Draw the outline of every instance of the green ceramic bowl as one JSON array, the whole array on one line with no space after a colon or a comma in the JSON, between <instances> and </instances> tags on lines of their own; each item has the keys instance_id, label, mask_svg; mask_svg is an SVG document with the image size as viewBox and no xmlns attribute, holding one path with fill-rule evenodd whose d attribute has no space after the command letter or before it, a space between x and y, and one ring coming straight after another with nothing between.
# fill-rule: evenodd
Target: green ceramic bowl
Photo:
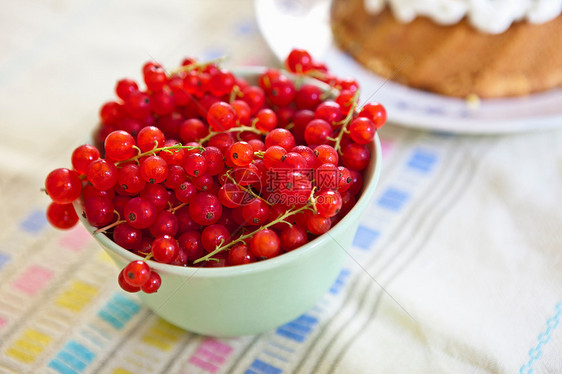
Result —
<instances>
[{"instance_id":1,"label":"green ceramic bowl","mask_svg":"<svg viewBox=\"0 0 562 374\"><path fill-rule=\"evenodd\" d=\"M380 174L382 159L380 141L377 134L371 148L372 160L364 175L364 185L362 195L350 212L328 232L297 249L269 260L238 266L219 268L198 268L182 267L147 261L151 268L157 271L163 280L159 291L153 294L137 293L143 303L155 313L167 321L188 331L211 336L224 337L250 335L265 332L292 320L308 310L327 292L336 279L346 258L363 212L370 205ZM93 234L95 229L79 214L84 225L102 247L111 257L119 268L140 257L117 245L103 234ZM236 74L251 80L262 70L236 71Z\"/></svg>"}]
</instances>

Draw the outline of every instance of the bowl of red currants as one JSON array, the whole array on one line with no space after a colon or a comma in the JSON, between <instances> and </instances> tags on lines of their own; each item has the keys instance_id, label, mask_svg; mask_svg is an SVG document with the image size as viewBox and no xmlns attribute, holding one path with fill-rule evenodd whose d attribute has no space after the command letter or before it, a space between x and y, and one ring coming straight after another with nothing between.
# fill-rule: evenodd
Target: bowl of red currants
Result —
<instances>
[{"instance_id":1,"label":"bowl of red currants","mask_svg":"<svg viewBox=\"0 0 562 374\"><path fill-rule=\"evenodd\" d=\"M370 206L381 169L381 148L377 131L386 122L386 112L381 104L375 102L359 105L359 86L355 80L335 77L325 65L315 60L304 50L295 49L286 57L285 69L254 67L226 70L218 61L200 62L187 57L176 70L166 71L159 63L147 62L142 68L143 88L134 80L125 78L118 81L115 90L117 97L101 106L99 126L95 128L92 144L78 146L71 155L72 168L58 168L47 175L44 188L52 201L46 212L49 222L57 228L68 229L80 221L120 268L116 281L124 292L137 293L145 305L167 321L191 332L214 336L242 336L268 331L297 317L315 305L335 281L346 258L363 212Z\"/></svg>"}]
</instances>

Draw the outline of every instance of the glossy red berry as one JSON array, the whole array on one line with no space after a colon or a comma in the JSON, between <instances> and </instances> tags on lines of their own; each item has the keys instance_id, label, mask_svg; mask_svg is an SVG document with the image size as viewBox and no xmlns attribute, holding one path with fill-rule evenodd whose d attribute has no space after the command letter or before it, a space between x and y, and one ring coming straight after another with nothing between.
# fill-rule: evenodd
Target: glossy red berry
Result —
<instances>
[{"instance_id":1,"label":"glossy red berry","mask_svg":"<svg viewBox=\"0 0 562 374\"><path fill-rule=\"evenodd\" d=\"M302 73L307 71L312 68L312 58L310 54L306 50L300 49L293 49L286 58L285 63L286 66L289 71L297 73Z\"/></svg>"},{"instance_id":2,"label":"glossy red berry","mask_svg":"<svg viewBox=\"0 0 562 374\"><path fill-rule=\"evenodd\" d=\"M294 100L296 93L295 85L291 80L284 78L286 79L279 79L271 83L271 87L269 91L267 91L267 96L271 102L275 105L282 107L289 105Z\"/></svg>"},{"instance_id":3,"label":"glossy red berry","mask_svg":"<svg viewBox=\"0 0 562 374\"><path fill-rule=\"evenodd\" d=\"M168 207L169 199L169 195L165 187L159 184L147 184L140 194L140 197L148 201L152 202L158 211L162 210Z\"/></svg>"},{"instance_id":4,"label":"glossy red berry","mask_svg":"<svg viewBox=\"0 0 562 374\"><path fill-rule=\"evenodd\" d=\"M157 214L157 209L151 201L144 199L140 197L136 197L129 200L126 205L124 211L125 218L128 223L133 227L140 229L144 229L149 227L155 222Z\"/></svg>"},{"instance_id":5,"label":"glossy red berry","mask_svg":"<svg viewBox=\"0 0 562 374\"><path fill-rule=\"evenodd\" d=\"M142 152L147 152L155 148L162 147L165 142L165 137L162 131L158 128L154 126L148 126L141 129L137 135L137 144Z\"/></svg>"},{"instance_id":6,"label":"glossy red berry","mask_svg":"<svg viewBox=\"0 0 562 374\"><path fill-rule=\"evenodd\" d=\"M231 239L230 233L226 227L222 225L218 224L214 224L206 227L203 231L201 235L201 242L204 249L209 253L213 251L220 245L224 245L229 243Z\"/></svg>"},{"instance_id":7,"label":"glossy red berry","mask_svg":"<svg viewBox=\"0 0 562 374\"><path fill-rule=\"evenodd\" d=\"M350 169L360 171L364 169L368 166L370 159L370 154L369 150L366 145L361 145L353 142L348 144L342 148L342 161L343 165Z\"/></svg>"},{"instance_id":8,"label":"glossy red berry","mask_svg":"<svg viewBox=\"0 0 562 374\"><path fill-rule=\"evenodd\" d=\"M172 237L167 235L165 235L156 237L152 243L152 254L154 259L159 262L164 263L169 263L174 260L177 255L179 250L179 246L177 240Z\"/></svg>"},{"instance_id":9,"label":"glossy red berry","mask_svg":"<svg viewBox=\"0 0 562 374\"><path fill-rule=\"evenodd\" d=\"M315 195L316 201L316 207L318 214L324 217L329 218L333 217L338 214L341 209L342 205L342 200L341 196L338 191L327 190L323 190Z\"/></svg>"},{"instance_id":10,"label":"glossy red berry","mask_svg":"<svg viewBox=\"0 0 562 374\"><path fill-rule=\"evenodd\" d=\"M142 177L140 167L136 164L128 164L119 169L118 175L118 180L119 186L128 193L133 194L138 193L145 188L146 182Z\"/></svg>"},{"instance_id":11,"label":"glossy red berry","mask_svg":"<svg viewBox=\"0 0 562 374\"><path fill-rule=\"evenodd\" d=\"M140 245L142 238L142 233L140 229L137 229L125 222L118 225L114 228L112 237L115 243L120 246L126 249L130 250L134 249Z\"/></svg>"},{"instance_id":12,"label":"glossy red berry","mask_svg":"<svg viewBox=\"0 0 562 374\"><path fill-rule=\"evenodd\" d=\"M150 100L148 95L140 91L136 91L131 93L127 98L124 103L124 107L127 113L132 117L136 119L143 120L147 118L150 114L151 110Z\"/></svg>"},{"instance_id":13,"label":"glossy red berry","mask_svg":"<svg viewBox=\"0 0 562 374\"><path fill-rule=\"evenodd\" d=\"M244 141L240 141L233 144L228 148L225 154L226 159L234 166L247 166L253 161L254 157L254 151L251 145Z\"/></svg>"},{"instance_id":14,"label":"glossy red berry","mask_svg":"<svg viewBox=\"0 0 562 374\"><path fill-rule=\"evenodd\" d=\"M168 166L165 160L158 156L150 156L142 161L140 168L141 175L143 179L147 182L152 184L159 183L163 182L167 177L168 173Z\"/></svg>"},{"instance_id":15,"label":"glossy red berry","mask_svg":"<svg viewBox=\"0 0 562 374\"><path fill-rule=\"evenodd\" d=\"M148 90L153 91L157 91L161 90L167 81L167 77L166 73L160 64L153 62L147 62L143 67L143 78Z\"/></svg>"},{"instance_id":16,"label":"glossy red berry","mask_svg":"<svg viewBox=\"0 0 562 374\"><path fill-rule=\"evenodd\" d=\"M227 264L231 266L241 265L251 263L256 261L255 257L247 245L243 244L237 244L228 251Z\"/></svg>"},{"instance_id":17,"label":"glossy red berry","mask_svg":"<svg viewBox=\"0 0 562 374\"><path fill-rule=\"evenodd\" d=\"M175 237L179 229L178 220L174 214L166 210L158 212L155 220L153 224L149 228L150 233L155 237L167 235L171 237Z\"/></svg>"},{"instance_id":18,"label":"glossy red berry","mask_svg":"<svg viewBox=\"0 0 562 374\"><path fill-rule=\"evenodd\" d=\"M312 145L319 145L328 143L328 138L333 137L333 131L332 127L329 123L324 120L320 119L314 119L308 123L304 131L304 137L307 144Z\"/></svg>"},{"instance_id":19,"label":"glossy red berry","mask_svg":"<svg viewBox=\"0 0 562 374\"><path fill-rule=\"evenodd\" d=\"M256 198L246 204L242 206L242 215L246 222L247 222L251 225L261 225L268 221L267 220L269 215L269 206L263 199Z\"/></svg>"},{"instance_id":20,"label":"glossy red berry","mask_svg":"<svg viewBox=\"0 0 562 374\"><path fill-rule=\"evenodd\" d=\"M284 229L281 233L279 237L280 238L281 248L285 251L290 251L303 245L308 241L307 235L305 229L297 225L293 225Z\"/></svg>"},{"instance_id":21,"label":"glossy red berry","mask_svg":"<svg viewBox=\"0 0 562 374\"><path fill-rule=\"evenodd\" d=\"M79 197L82 189L82 184L77 172L66 168L58 168L49 173L45 181L45 188L47 193L54 202L61 204L67 204L71 203Z\"/></svg>"},{"instance_id":22,"label":"glossy red berry","mask_svg":"<svg viewBox=\"0 0 562 374\"><path fill-rule=\"evenodd\" d=\"M358 117L351 122L349 126L349 135L354 142L360 144L368 144L373 140L376 133L376 128L373 122L369 119L365 117Z\"/></svg>"},{"instance_id":23,"label":"glossy red berry","mask_svg":"<svg viewBox=\"0 0 562 374\"><path fill-rule=\"evenodd\" d=\"M371 120L377 129L381 128L386 122L387 116L386 110L382 104L375 102L371 102L364 105L358 115L360 117L365 117Z\"/></svg>"},{"instance_id":24,"label":"glossy red berry","mask_svg":"<svg viewBox=\"0 0 562 374\"><path fill-rule=\"evenodd\" d=\"M216 223L222 214L222 205L216 196L208 193L203 192L198 194L190 201L189 210L191 216L194 221L201 225L207 226Z\"/></svg>"},{"instance_id":25,"label":"glossy red berry","mask_svg":"<svg viewBox=\"0 0 562 374\"><path fill-rule=\"evenodd\" d=\"M90 163L86 171L86 175L87 179L93 186L99 190L109 190L117 184L118 180L118 170L116 166L112 163L104 159L99 159Z\"/></svg>"},{"instance_id":26,"label":"glossy red berry","mask_svg":"<svg viewBox=\"0 0 562 374\"><path fill-rule=\"evenodd\" d=\"M146 262L139 260L130 262L123 270L123 273L125 282L134 287L140 287L147 282L150 277L150 268Z\"/></svg>"},{"instance_id":27,"label":"glossy red berry","mask_svg":"<svg viewBox=\"0 0 562 374\"><path fill-rule=\"evenodd\" d=\"M255 127L259 130L263 132L267 132L271 131L277 127L278 121L277 114L272 110L268 108L264 108L257 112L256 116L256 120Z\"/></svg>"},{"instance_id":28,"label":"glossy red berry","mask_svg":"<svg viewBox=\"0 0 562 374\"><path fill-rule=\"evenodd\" d=\"M276 233L270 229L265 229L260 231L259 231L251 238L250 243L250 249L252 253L259 259L266 259L274 257L281 253L280 240Z\"/></svg>"},{"instance_id":29,"label":"glossy red berry","mask_svg":"<svg viewBox=\"0 0 562 374\"><path fill-rule=\"evenodd\" d=\"M296 93L295 98L295 106L299 109L315 110L322 101L322 90L317 86L309 84L303 84L300 88Z\"/></svg>"},{"instance_id":30,"label":"glossy red berry","mask_svg":"<svg viewBox=\"0 0 562 374\"><path fill-rule=\"evenodd\" d=\"M106 154L106 156L116 161L122 161L135 156L137 152L135 148L133 148L135 145L135 140L132 135L126 132L121 130L117 130L109 134L106 138L104 143L104 147Z\"/></svg>"},{"instance_id":31,"label":"glossy red berry","mask_svg":"<svg viewBox=\"0 0 562 374\"><path fill-rule=\"evenodd\" d=\"M224 102L216 102L210 106L207 115L207 121L210 127L215 131L224 131L229 129L235 126L237 117L236 112L233 107L229 104Z\"/></svg>"},{"instance_id":32,"label":"glossy red berry","mask_svg":"<svg viewBox=\"0 0 562 374\"><path fill-rule=\"evenodd\" d=\"M192 230L188 230L179 235L178 242L181 248L185 250L188 261L194 261L202 257L207 254L202 245L201 240L201 233L198 231Z\"/></svg>"},{"instance_id":33,"label":"glossy red berry","mask_svg":"<svg viewBox=\"0 0 562 374\"><path fill-rule=\"evenodd\" d=\"M205 174L207 169L207 165L206 158L200 153L192 153L185 157L183 166L188 175L195 177Z\"/></svg>"},{"instance_id":34,"label":"glossy red berry","mask_svg":"<svg viewBox=\"0 0 562 374\"><path fill-rule=\"evenodd\" d=\"M127 99L131 93L138 91L138 86L136 82L134 80L126 78L123 78L117 82L115 89L117 96L123 100Z\"/></svg>"},{"instance_id":35,"label":"glossy red berry","mask_svg":"<svg viewBox=\"0 0 562 374\"><path fill-rule=\"evenodd\" d=\"M283 148L287 151L290 151L295 145L295 141L294 137L291 132L285 129L281 128L276 128L267 134L265 141L266 148L269 148L273 146L279 146Z\"/></svg>"},{"instance_id":36,"label":"glossy red berry","mask_svg":"<svg viewBox=\"0 0 562 374\"><path fill-rule=\"evenodd\" d=\"M319 214L314 214L309 216L307 220L307 228L312 234L319 235L326 233L331 227L331 222L330 218L327 218Z\"/></svg>"},{"instance_id":37,"label":"glossy red berry","mask_svg":"<svg viewBox=\"0 0 562 374\"><path fill-rule=\"evenodd\" d=\"M99 150L95 147L88 144L84 144L75 149L72 154L71 159L72 165L75 171L76 171L80 174L85 174L87 168L91 162L96 160L100 158L100 154Z\"/></svg>"},{"instance_id":38,"label":"glossy red berry","mask_svg":"<svg viewBox=\"0 0 562 374\"><path fill-rule=\"evenodd\" d=\"M47 208L46 216L50 224L59 229L68 229L74 226L78 221L78 217L74 208L73 204L60 204L53 202Z\"/></svg>"},{"instance_id":39,"label":"glossy red berry","mask_svg":"<svg viewBox=\"0 0 562 374\"><path fill-rule=\"evenodd\" d=\"M119 274L118 277L118 283L121 289L127 292L134 293L139 291L142 289L139 287L130 285L125 279L125 269L122 269Z\"/></svg>"},{"instance_id":40,"label":"glossy red berry","mask_svg":"<svg viewBox=\"0 0 562 374\"><path fill-rule=\"evenodd\" d=\"M154 271L151 271L150 274L149 279L141 286L141 290L146 293L149 294L157 292L161 285L162 281L160 275Z\"/></svg>"}]
</instances>

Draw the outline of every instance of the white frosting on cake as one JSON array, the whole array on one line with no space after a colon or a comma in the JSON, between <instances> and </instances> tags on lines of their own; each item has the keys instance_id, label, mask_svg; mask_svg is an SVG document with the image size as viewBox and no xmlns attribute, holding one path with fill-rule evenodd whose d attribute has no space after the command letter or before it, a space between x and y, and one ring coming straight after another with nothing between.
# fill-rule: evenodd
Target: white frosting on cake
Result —
<instances>
[{"instance_id":1,"label":"white frosting on cake","mask_svg":"<svg viewBox=\"0 0 562 374\"><path fill-rule=\"evenodd\" d=\"M367 11L373 13L378 13L388 4L395 17L402 22L409 22L418 16L425 16L440 24L449 25L457 23L466 16L471 25L481 31L494 34L501 33L508 29L513 22L523 20L533 23L542 23L552 20L562 12L562 0L364 0Z\"/></svg>"}]
</instances>

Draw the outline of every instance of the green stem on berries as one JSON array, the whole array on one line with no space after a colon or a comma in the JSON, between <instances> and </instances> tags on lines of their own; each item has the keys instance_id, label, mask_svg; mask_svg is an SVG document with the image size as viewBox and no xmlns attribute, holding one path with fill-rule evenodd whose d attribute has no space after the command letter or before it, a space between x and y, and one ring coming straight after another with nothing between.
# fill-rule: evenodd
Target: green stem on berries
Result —
<instances>
[{"instance_id":1,"label":"green stem on berries","mask_svg":"<svg viewBox=\"0 0 562 374\"><path fill-rule=\"evenodd\" d=\"M285 220L291 216L299 213L306 210L309 210L312 205L312 202L310 202L302 207L297 209L291 208L281 215L274 220L247 234L241 236L224 246L220 245L214 250L208 254L194 261L194 264L196 264L203 261L207 261L211 260L213 256L219 253L229 249L239 243L244 243L258 232L266 229L278 223L285 223L292 226L293 225L289 222ZM312 199L312 193L311 196Z\"/></svg>"},{"instance_id":2,"label":"green stem on berries","mask_svg":"<svg viewBox=\"0 0 562 374\"><path fill-rule=\"evenodd\" d=\"M93 234L104 233L108 230L122 223L126 222L126 220L118 220L108 225L101 228L96 229Z\"/></svg>"},{"instance_id":3,"label":"green stem on berries","mask_svg":"<svg viewBox=\"0 0 562 374\"><path fill-rule=\"evenodd\" d=\"M316 188L314 186L309 197L309 202L305 205L297 209L293 207L289 209L284 213L279 216L274 220L247 234L242 235L235 240L224 246L221 244L215 248L215 250L204 256L194 261L194 263L198 263L203 261L207 261L211 259L211 257L217 254L230 248L239 243L245 243L247 239L251 238L258 232L273 226L279 223L285 223L292 227L292 223L286 221L287 218L293 215L297 214L306 210L310 210L312 206L315 210L315 204L316 200L314 197L314 195Z\"/></svg>"},{"instance_id":4,"label":"green stem on berries","mask_svg":"<svg viewBox=\"0 0 562 374\"><path fill-rule=\"evenodd\" d=\"M203 138L199 139L198 143L203 144L208 141L214 136L218 134L227 132L230 133L238 133L246 131L254 133L259 135L263 135L266 133L264 133L253 126L252 126L240 125L242 126L238 126L222 131L213 131L209 132L209 134Z\"/></svg>"},{"instance_id":5,"label":"green stem on berries","mask_svg":"<svg viewBox=\"0 0 562 374\"><path fill-rule=\"evenodd\" d=\"M255 151L254 153L254 157L263 158L265 153L264 151Z\"/></svg>"},{"instance_id":6,"label":"green stem on berries","mask_svg":"<svg viewBox=\"0 0 562 374\"><path fill-rule=\"evenodd\" d=\"M182 203L174 207L170 207L168 210L169 212L174 213L179 209L183 207L188 205L188 203L184 203L186 202Z\"/></svg>"},{"instance_id":7,"label":"green stem on berries","mask_svg":"<svg viewBox=\"0 0 562 374\"><path fill-rule=\"evenodd\" d=\"M141 153L135 156L125 160L116 162L115 165L118 166L127 162L136 161L145 156L150 155L154 155L161 151L167 151L183 149L192 150L197 149L204 152L204 147L200 146L185 146L178 143L172 146L170 146L155 148L149 151Z\"/></svg>"},{"instance_id":8,"label":"green stem on berries","mask_svg":"<svg viewBox=\"0 0 562 374\"><path fill-rule=\"evenodd\" d=\"M351 103L351 107L345 118L341 121L334 124L338 126L341 125L341 128L336 138L331 138L329 139L335 142L334 149L341 155L342 153L340 144L344 134L348 133L347 127L353 118L356 109L359 96L359 90L356 90L353 96Z\"/></svg>"},{"instance_id":9,"label":"green stem on berries","mask_svg":"<svg viewBox=\"0 0 562 374\"><path fill-rule=\"evenodd\" d=\"M245 192L253 196L254 197L259 199L263 201L270 206L274 205L273 204L264 199L253 191L253 190L247 188L239 184L231 175L232 169L227 171L225 175L226 175L229 180L230 180L241 189Z\"/></svg>"},{"instance_id":10,"label":"green stem on berries","mask_svg":"<svg viewBox=\"0 0 562 374\"><path fill-rule=\"evenodd\" d=\"M203 62L198 63L196 62L186 66L182 66L176 69L172 70L169 74L169 76L172 76L181 72L188 72L194 70L201 70L208 66L208 65L215 64L219 64L227 59L227 56L220 56L220 57Z\"/></svg>"},{"instance_id":11,"label":"green stem on berries","mask_svg":"<svg viewBox=\"0 0 562 374\"><path fill-rule=\"evenodd\" d=\"M239 97L243 96L242 95L242 91L241 91L239 86L238 85L234 85L230 93L229 99L229 103L231 103Z\"/></svg>"}]
</instances>

